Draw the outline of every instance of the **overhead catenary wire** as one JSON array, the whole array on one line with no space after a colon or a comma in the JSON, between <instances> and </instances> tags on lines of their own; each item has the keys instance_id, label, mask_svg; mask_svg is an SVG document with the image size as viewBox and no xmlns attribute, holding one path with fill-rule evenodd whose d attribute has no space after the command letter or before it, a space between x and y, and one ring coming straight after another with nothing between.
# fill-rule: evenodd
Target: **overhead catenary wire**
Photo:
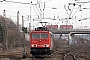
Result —
<instances>
[{"instance_id":1,"label":"overhead catenary wire","mask_svg":"<svg viewBox=\"0 0 90 60\"><path fill-rule=\"evenodd\" d=\"M69 7L70 3L69 3L68 8L70 10L70 14L69 12L66 8L66 5L64 5L64 9L66 10L68 16L67 21L68 23L68 20L73 18L74 15L75 15L79 8L77 9L75 13L72 15L74 8L75 7L73 6L72 11ZM74 6L74 4L76 3L72 3L73 0L71 2ZM68 1L70 2L70 0Z\"/></svg>"},{"instance_id":2,"label":"overhead catenary wire","mask_svg":"<svg viewBox=\"0 0 90 60\"><path fill-rule=\"evenodd\" d=\"M78 5L78 8L76 12L72 15L72 19L73 17L77 12L80 7L81 10L81 6L85 4L86 3L82 3L84 4ZM79 9L79 11L80 11L80 10Z\"/></svg>"},{"instance_id":3,"label":"overhead catenary wire","mask_svg":"<svg viewBox=\"0 0 90 60\"><path fill-rule=\"evenodd\" d=\"M9 10L0 8L2 10L8 11L5 13L9 12L15 14L18 12L15 12ZM24 16L24 18L28 19L29 18L28 15L22 14L24 13L19 13L19 14ZM11 17L18 17L15 15L11 15ZM9 14L9 16L10 16L10 15ZM26 18L26 16L27 16L27 17Z\"/></svg>"},{"instance_id":4,"label":"overhead catenary wire","mask_svg":"<svg viewBox=\"0 0 90 60\"><path fill-rule=\"evenodd\" d=\"M37 9L37 10L41 16L42 12L41 8L40 7L40 12L38 9L36 5L39 3L43 3L48 2L53 0L44 1L46 2L41 2L41 0L38 1L38 0L37 1L38 3L37 4L27 3L18 2L12 1L4 1L5 2L17 3L22 4L27 4L32 5L37 16L37 11L36 13L35 9L33 5L35 5ZM31 0L29 1L33 2ZM20 14L20 13L19 12L19 14ZM2 1L2 2L3 2L3 1Z\"/></svg>"},{"instance_id":5,"label":"overhead catenary wire","mask_svg":"<svg viewBox=\"0 0 90 60\"><path fill-rule=\"evenodd\" d=\"M17 13L6 9L0 8L1 10L5 10L9 12L15 13ZM25 16L29 16L27 14L19 13L20 14Z\"/></svg>"},{"instance_id":6,"label":"overhead catenary wire","mask_svg":"<svg viewBox=\"0 0 90 60\"><path fill-rule=\"evenodd\" d=\"M67 8L66 10L66 5L64 5L64 9L65 9L68 15L69 15Z\"/></svg>"},{"instance_id":7,"label":"overhead catenary wire","mask_svg":"<svg viewBox=\"0 0 90 60\"><path fill-rule=\"evenodd\" d=\"M42 1L40 0L36 2L38 3L36 4L38 4Z\"/></svg>"},{"instance_id":8,"label":"overhead catenary wire","mask_svg":"<svg viewBox=\"0 0 90 60\"><path fill-rule=\"evenodd\" d=\"M74 9L74 6L73 9L72 8L70 15L69 13L69 18L72 18L70 17Z\"/></svg>"},{"instance_id":9,"label":"overhead catenary wire","mask_svg":"<svg viewBox=\"0 0 90 60\"><path fill-rule=\"evenodd\" d=\"M20 2L8 1L4 1L7 2L17 3L22 4L27 4L31 5L31 3L24 3Z\"/></svg>"},{"instance_id":10,"label":"overhead catenary wire","mask_svg":"<svg viewBox=\"0 0 90 60\"><path fill-rule=\"evenodd\" d=\"M35 6L36 8L40 15L42 13L40 11L41 11L41 8L39 12L39 10L38 9L36 5Z\"/></svg>"},{"instance_id":11,"label":"overhead catenary wire","mask_svg":"<svg viewBox=\"0 0 90 60\"><path fill-rule=\"evenodd\" d=\"M35 12L36 15L38 16L36 11L33 5L33 8Z\"/></svg>"},{"instance_id":12,"label":"overhead catenary wire","mask_svg":"<svg viewBox=\"0 0 90 60\"><path fill-rule=\"evenodd\" d=\"M72 14L71 18L73 18L77 12L81 10L82 8L81 7L87 3L89 3L90 1L90 0L88 1L83 3L83 1L81 4L77 3L74 3L78 5L78 7L74 14ZM77 21L76 18L75 20ZM87 18L86 17L86 19L87 19Z\"/></svg>"},{"instance_id":13,"label":"overhead catenary wire","mask_svg":"<svg viewBox=\"0 0 90 60\"><path fill-rule=\"evenodd\" d=\"M19 2L9 1L4 1L7 2L18 3L23 4L27 4L32 5L36 14L37 16L37 14L33 5L35 5L36 7L36 8L38 7L36 5L38 4L26 3ZM40 8L40 12L41 11L40 13L38 9L37 9L38 11L40 15L42 12ZM39 0L39 3L42 3L40 1L42 0ZM51 1L49 0L50 1L45 1L47 2ZM31 0L29 1L33 2Z\"/></svg>"},{"instance_id":14,"label":"overhead catenary wire","mask_svg":"<svg viewBox=\"0 0 90 60\"><path fill-rule=\"evenodd\" d=\"M66 11L66 10L68 15L71 16L72 19L79 10L79 9L81 9L81 6L87 3L90 2L90 0L86 2L75 2L75 3L82 3L81 5L78 5L78 8L75 13L72 15L72 13L73 11L72 10L70 14L68 12L67 9L65 8ZM72 15L72 16L71 16Z\"/></svg>"},{"instance_id":15,"label":"overhead catenary wire","mask_svg":"<svg viewBox=\"0 0 90 60\"><path fill-rule=\"evenodd\" d=\"M4 1L7 2L17 3L24 4L31 4L29 3L24 3L11 1ZM41 8L39 13L39 11L36 5L35 5L37 9L37 12L38 10L39 14L42 14ZM37 16L38 16L36 11L33 5L35 4L32 4L34 10ZM17 13L15 12L11 12L13 11L5 10L13 13ZM22 13L18 13L20 14L24 16ZM27 17L26 18L29 20ZM27 14L26 16L28 16ZM40 0L40 1L41 1L42 0ZM14 17L15 17L15 16L14 15Z\"/></svg>"},{"instance_id":16,"label":"overhead catenary wire","mask_svg":"<svg viewBox=\"0 0 90 60\"><path fill-rule=\"evenodd\" d=\"M19 3L19 4L28 4L33 6L33 5L37 5L37 4L32 4L32 3L22 3L23 2L5 1L5 2ZM19 13L19 14L24 15L22 13ZM36 15L38 14L36 13L35 9L34 10L35 11ZM30 0L32 2L32 1ZM3 1L2 1L3 2ZM34 8L34 7L33 8ZM28 16L28 15L27 16Z\"/></svg>"},{"instance_id":17,"label":"overhead catenary wire","mask_svg":"<svg viewBox=\"0 0 90 60\"><path fill-rule=\"evenodd\" d=\"M49 1L39 2L41 3L53 1L51 0L47 0Z\"/></svg>"},{"instance_id":18,"label":"overhead catenary wire","mask_svg":"<svg viewBox=\"0 0 90 60\"><path fill-rule=\"evenodd\" d=\"M80 7L78 7L78 8L75 12L71 17L71 18L75 17L73 16L78 12Z\"/></svg>"}]
</instances>

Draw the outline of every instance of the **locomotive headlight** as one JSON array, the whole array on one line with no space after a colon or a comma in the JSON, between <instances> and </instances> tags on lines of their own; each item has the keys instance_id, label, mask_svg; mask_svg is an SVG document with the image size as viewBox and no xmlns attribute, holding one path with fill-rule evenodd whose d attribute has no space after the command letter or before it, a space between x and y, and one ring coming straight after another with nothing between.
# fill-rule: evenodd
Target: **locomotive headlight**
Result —
<instances>
[{"instance_id":1,"label":"locomotive headlight","mask_svg":"<svg viewBox=\"0 0 90 60\"><path fill-rule=\"evenodd\" d=\"M37 45L35 44L30 45L33 47L37 47Z\"/></svg>"},{"instance_id":2,"label":"locomotive headlight","mask_svg":"<svg viewBox=\"0 0 90 60\"><path fill-rule=\"evenodd\" d=\"M44 47L49 47L49 45L48 44L44 44Z\"/></svg>"}]
</instances>

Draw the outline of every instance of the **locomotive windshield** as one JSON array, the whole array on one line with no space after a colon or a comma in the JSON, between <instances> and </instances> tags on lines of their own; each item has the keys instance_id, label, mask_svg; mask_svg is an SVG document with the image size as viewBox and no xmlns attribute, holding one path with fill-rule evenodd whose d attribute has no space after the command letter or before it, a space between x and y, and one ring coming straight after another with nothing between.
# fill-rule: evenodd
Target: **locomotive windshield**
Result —
<instances>
[{"instance_id":1,"label":"locomotive windshield","mask_svg":"<svg viewBox=\"0 0 90 60\"><path fill-rule=\"evenodd\" d=\"M32 34L32 38L48 38L48 34L40 33L42 34L34 34L36 33Z\"/></svg>"},{"instance_id":2,"label":"locomotive windshield","mask_svg":"<svg viewBox=\"0 0 90 60\"><path fill-rule=\"evenodd\" d=\"M40 34L32 34L32 38L40 38Z\"/></svg>"}]
</instances>

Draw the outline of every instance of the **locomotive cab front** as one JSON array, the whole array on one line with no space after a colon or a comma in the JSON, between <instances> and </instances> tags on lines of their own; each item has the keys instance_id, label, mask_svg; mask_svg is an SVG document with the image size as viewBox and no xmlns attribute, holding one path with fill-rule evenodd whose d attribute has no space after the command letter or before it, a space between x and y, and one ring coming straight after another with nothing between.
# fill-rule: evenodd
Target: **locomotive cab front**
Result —
<instances>
[{"instance_id":1,"label":"locomotive cab front","mask_svg":"<svg viewBox=\"0 0 90 60\"><path fill-rule=\"evenodd\" d=\"M30 34L30 42L31 46L30 44L31 52L29 53L34 54L40 54L38 55L43 54L50 54L51 49L52 51L52 46L51 33L48 31L32 31Z\"/></svg>"}]
</instances>

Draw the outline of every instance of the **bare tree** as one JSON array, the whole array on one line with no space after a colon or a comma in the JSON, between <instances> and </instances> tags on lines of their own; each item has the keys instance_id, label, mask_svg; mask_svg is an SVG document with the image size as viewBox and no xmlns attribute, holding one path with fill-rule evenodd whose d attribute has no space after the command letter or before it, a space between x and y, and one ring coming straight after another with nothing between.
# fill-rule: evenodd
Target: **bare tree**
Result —
<instances>
[{"instance_id":1,"label":"bare tree","mask_svg":"<svg viewBox=\"0 0 90 60\"><path fill-rule=\"evenodd\" d=\"M15 47L19 45L20 46L22 46L22 43L24 38L21 32L16 29L18 28L17 25L13 22L14 21L9 18L5 18L2 16L0 16L0 20L1 26L4 30L5 29L4 24L6 24L7 30L7 38L8 42L7 40L8 47ZM19 35L19 38L17 40L17 35ZM5 38L5 35L3 35L3 38ZM3 34L6 34L4 32L3 30ZM2 40L3 41L4 41L4 39ZM3 44L4 43L6 42L3 42ZM5 21L6 21L6 22L5 23ZM0 31L1 31L1 30L0 29ZM0 39L1 39L1 38L0 37Z\"/></svg>"}]
</instances>

